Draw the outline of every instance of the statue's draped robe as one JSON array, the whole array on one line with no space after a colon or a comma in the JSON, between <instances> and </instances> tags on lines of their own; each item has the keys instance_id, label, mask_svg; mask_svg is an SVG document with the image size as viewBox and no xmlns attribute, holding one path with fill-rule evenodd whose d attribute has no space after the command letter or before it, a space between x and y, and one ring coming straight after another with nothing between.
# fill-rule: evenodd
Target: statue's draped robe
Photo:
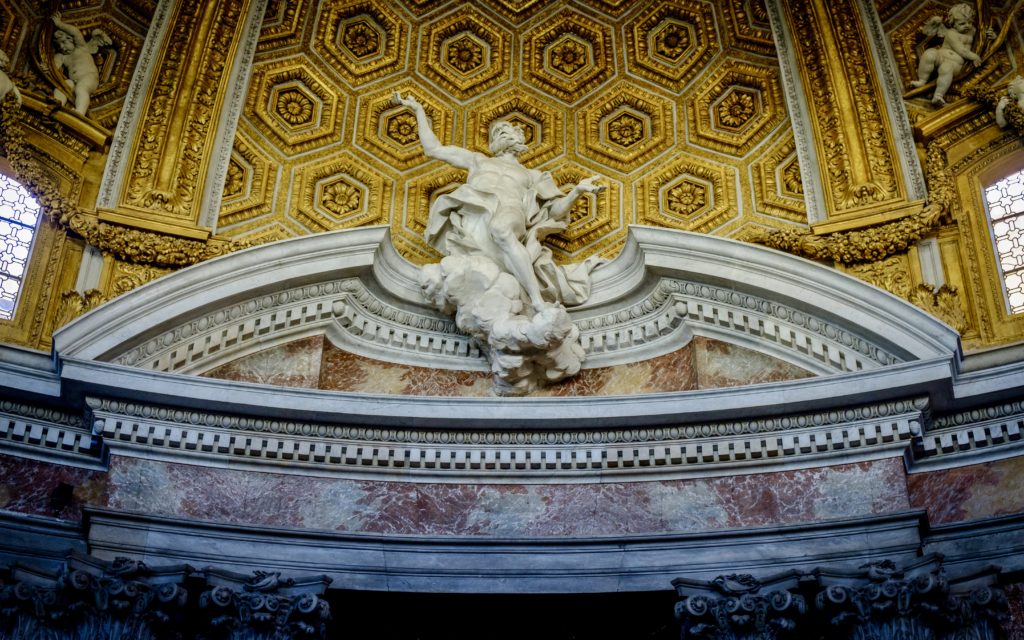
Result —
<instances>
[{"instance_id":1,"label":"statue's draped robe","mask_svg":"<svg viewBox=\"0 0 1024 640\"><path fill-rule=\"evenodd\" d=\"M597 264L592 260L566 265L555 264L551 250L541 243L546 237L567 228L569 213L558 220L551 215L551 206L555 200L565 196L554 181L550 173L529 169L531 184L524 195L524 210L526 214L526 235L520 240L528 250L545 300L571 306L583 303L590 296L590 272ZM498 209L498 199L495 194L463 183L454 192L439 196L431 206L425 236L428 243L445 255L483 256L492 259L504 270L509 270L500 260L502 252L492 240L489 230L491 217Z\"/></svg>"}]
</instances>

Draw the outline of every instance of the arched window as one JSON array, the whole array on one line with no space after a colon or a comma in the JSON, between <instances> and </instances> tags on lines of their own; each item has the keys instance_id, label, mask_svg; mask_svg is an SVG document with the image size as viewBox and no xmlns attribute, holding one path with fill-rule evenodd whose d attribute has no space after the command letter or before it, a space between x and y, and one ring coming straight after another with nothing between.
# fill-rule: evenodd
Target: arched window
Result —
<instances>
[{"instance_id":1,"label":"arched window","mask_svg":"<svg viewBox=\"0 0 1024 640\"><path fill-rule=\"evenodd\" d=\"M985 189L985 198L997 259L1000 267L1004 291L1010 313L1024 313L1024 169L998 181Z\"/></svg>"},{"instance_id":2,"label":"arched window","mask_svg":"<svg viewBox=\"0 0 1024 640\"><path fill-rule=\"evenodd\" d=\"M0 319L9 319L13 317L30 253L36 225L40 212L39 205L33 196L21 185L13 179L0 174Z\"/></svg>"}]
</instances>

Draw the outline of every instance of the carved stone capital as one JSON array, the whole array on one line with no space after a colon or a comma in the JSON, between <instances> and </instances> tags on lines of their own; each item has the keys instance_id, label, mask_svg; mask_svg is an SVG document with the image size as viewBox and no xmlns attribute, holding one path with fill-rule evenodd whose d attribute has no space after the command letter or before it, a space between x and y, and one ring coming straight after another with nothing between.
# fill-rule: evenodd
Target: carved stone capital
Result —
<instances>
[{"instance_id":1,"label":"carved stone capital","mask_svg":"<svg viewBox=\"0 0 1024 640\"><path fill-rule=\"evenodd\" d=\"M233 640L288 640L302 638L325 638L330 614L329 604L321 597L332 580L324 575L298 578L283 578L279 572L256 571L249 576L208 567L205 571L206 587L199 597L199 607L203 611L210 638L229 638Z\"/></svg>"},{"instance_id":2,"label":"carved stone capital","mask_svg":"<svg viewBox=\"0 0 1024 640\"><path fill-rule=\"evenodd\" d=\"M675 615L681 626L681 639L704 638L719 640L773 640L777 638L800 637L797 633L800 621L805 617L807 609L804 597L795 592L799 575L795 572L788 572L762 582L750 574L720 576L709 582L693 581L679 578L672 582L680 598L675 607Z\"/></svg>"},{"instance_id":3,"label":"carved stone capital","mask_svg":"<svg viewBox=\"0 0 1024 640\"><path fill-rule=\"evenodd\" d=\"M831 630L830 637L845 638L905 638L909 639L944 638L995 638L1000 620L1006 608L1006 596L993 585L998 568L991 567L982 573L950 579L941 565L942 556L931 555L901 569L890 560L866 564L855 571L841 572L819 569L814 572L822 588L815 597L815 608L824 615Z\"/></svg>"},{"instance_id":4,"label":"carved stone capital","mask_svg":"<svg viewBox=\"0 0 1024 640\"><path fill-rule=\"evenodd\" d=\"M190 569L185 564L154 569L141 562L122 558L109 562L72 553L58 573L48 573L18 564L7 571L0 588L0 637L13 638L72 637L86 639L150 639L175 637L181 625L181 614L189 597L183 583Z\"/></svg>"},{"instance_id":5,"label":"carved stone capital","mask_svg":"<svg viewBox=\"0 0 1024 640\"><path fill-rule=\"evenodd\" d=\"M942 567L942 555L933 554L901 567L891 560L876 561L848 570L819 567L809 572L794 570L762 581L751 575L724 575L706 583L678 578L672 582L679 596L674 612L681 625L681 639L710 638L717 640L773 640L790 637L868 640L993 639L1000 637L1000 624L1006 615L1006 595L994 585L1000 570L991 566L975 573L950 577Z\"/></svg>"}]
</instances>

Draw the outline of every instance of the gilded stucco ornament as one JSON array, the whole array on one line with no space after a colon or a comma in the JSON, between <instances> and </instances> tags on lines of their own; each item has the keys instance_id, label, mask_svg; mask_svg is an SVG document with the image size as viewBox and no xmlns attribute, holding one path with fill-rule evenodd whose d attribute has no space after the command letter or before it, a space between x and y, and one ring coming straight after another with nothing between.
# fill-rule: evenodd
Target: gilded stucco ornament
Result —
<instances>
[{"instance_id":1,"label":"gilded stucco ornament","mask_svg":"<svg viewBox=\"0 0 1024 640\"><path fill-rule=\"evenodd\" d=\"M83 210L66 198L39 165L30 146L25 142L22 112L8 101L0 105L0 154L7 158L20 182L36 197L45 216L59 226L80 236L93 246L124 261L164 267L182 267L248 246L248 242L211 239L206 242L135 229L100 221L95 215Z\"/></svg>"},{"instance_id":2,"label":"gilded stucco ornament","mask_svg":"<svg viewBox=\"0 0 1024 640\"><path fill-rule=\"evenodd\" d=\"M12 96L19 108L22 104L22 97L18 88L13 82L6 72L10 64L10 60L6 53L0 50L0 104L4 101L9 94Z\"/></svg>"},{"instance_id":3,"label":"gilded stucco ornament","mask_svg":"<svg viewBox=\"0 0 1024 640\"><path fill-rule=\"evenodd\" d=\"M457 327L474 338L486 354L495 375L495 392L501 395L522 395L542 386L577 374L585 353L579 342L579 330L569 318L565 305L582 304L590 295L590 272L597 264L592 261L562 266L554 264L551 249L541 245L546 236L565 229L574 203L584 194L596 194L604 188L595 177L582 179L568 194L561 191L549 173L526 168L517 159L526 148L523 129L502 120L490 124L490 156L460 147L441 145L423 106L414 97L395 94L393 101L410 109L416 116L420 142L426 155L468 171L467 181L452 192L441 195L431 204L425 235L427 242L446 255L440 263L423 266L420 273L420 284L427 299L444 313L454 313Z\"/></svg>"},{"instance_id":4,"label":"gilded stucco ornament","mask_svg":"<svg viewBox=\"0 0 1024 640\"><path fill-rule=\"evenodd\" d=\"M107 301L102 291L95 289L90 289L83 293L73 290L63 292L58 305L54 327L62 327L76 318L97 307Z\"/></svg>"},{"instance_id":5,"label":"gilded stucco ornament","mask_svg":"<svg viewBox=\"0 0 1024 640\"><path fill-rule=\"evenodd\" d=\"M908 249L944 222L954 217L957 212L956 190L948 170L945 153L938 144L932 143L926 149L925 171L929 188L928 201L919 212L895 221L866 228L818 235L807 229L756 229L747 234L745 240L816 260L827 260L846 265L876 262Z\"/></svg>"},{"instance_id":6,"label":"gilded stucco ornament","mask_svg":"<svg viewBox=\"0 0 1024 640\"><path fill-rule=\"evenodd\" d=\"M969 89L964 93L967 97L987 105L994 110L994 114L997 125L1002 128L1011 128L1024 136L1024 77L1017 75L1008 84L1005 89L999 89L975 87Z\"/></svg>"},{"instance_id":7,"label":"gilded stucco ornament","mask_svg":"<svg viewBox=\"0 0 1024 640\"><path fill-rule=\"evenodd\" d=\"M807 230L797 229L771 230L757 229L746 235L745 240L816 260L828 260L847 265L881 260L891 255L905 251L938 226L944 214L942 209L925 207L920 213L889 223L863 229L819 235Z\"/></svg>"},{"instance_id":8,"label":"gilded stucco ornament","mask_svg":"<svg viewBox=\"0 0 1024 640\"><path fill-rule=\"evenodd\" d=\"M969 328L967 316L962 305L958 288L954 286L944 284L936 288L926 284L920 284L906 298L916 306L932 314L962 334L966 332Z\"/></svg>"}]
</instances>

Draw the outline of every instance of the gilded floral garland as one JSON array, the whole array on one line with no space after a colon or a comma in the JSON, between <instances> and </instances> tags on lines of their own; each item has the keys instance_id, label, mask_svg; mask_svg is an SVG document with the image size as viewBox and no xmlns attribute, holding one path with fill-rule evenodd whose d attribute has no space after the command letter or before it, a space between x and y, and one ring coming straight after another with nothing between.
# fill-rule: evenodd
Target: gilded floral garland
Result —
<instances>
[{"instance_id":1,"label":"gilded floral garland","mask_svg":"<svg viewBox=\"0 0 1024 640\"><path fill-rule=\"evenodd\" d=\"M984 104L995 110L1001 98L1006 95L1006 90L991 89L975 86L964 91L965 96L969 98ZM1004 107L1003 115L1010 126L1020 135L1024 136L1024 111L1020 108L1015 100L1010 100Z\"/></svg>"},{"instance_id":2,"label":"gilded floral garland","mask_svg":"<svg viewBox=\"0 0 1024 640\"><path fill-rule=\"evenodd\" d=\"M204 242L169 236L105 223L86 213L67 200L39 166L24 138L23 115L10 99L0 105L0 151L7 157L19 180L37 199L44 214L56 224L80 236L90 244L127 262L166 267L184 267L232 251L244 248L247 243L214 241Z\"/></svg>"},{"instance_id":3,"label":"gilded floral garland","mask_svg":"<svg viewBox=\"0 0 1024 640\"><path fill-rule=\"evenodd\" d=\"M768 230L758 229L747 235L745 240L816 260L828 260L846 265L876 262L892 255L905 251L946 220L955 216L958 210L955 186L948 170L945 153L938 144L933 143L927 146L925 167L929 189L929 201L920 213L893 222L863 229L822 235L817 235L807 230L797 229Z\"/></svg>"},{"instance_id":4,"label":"gilded floral garland","mask_svg":"<svg viewBox=\"0 0 1024 640\"><path fill-rule=\"evenodd\" d=\"M891 255L905 251L934 229L939 223L944 213L943 209L926 207L921 213L893 222L865 229L821 235L816 235L809 231L797 229L771 230L757 230L748 235L745 240L816 260L828 260L846 265L879 261Z\"/></svg>"}]
</instances>

